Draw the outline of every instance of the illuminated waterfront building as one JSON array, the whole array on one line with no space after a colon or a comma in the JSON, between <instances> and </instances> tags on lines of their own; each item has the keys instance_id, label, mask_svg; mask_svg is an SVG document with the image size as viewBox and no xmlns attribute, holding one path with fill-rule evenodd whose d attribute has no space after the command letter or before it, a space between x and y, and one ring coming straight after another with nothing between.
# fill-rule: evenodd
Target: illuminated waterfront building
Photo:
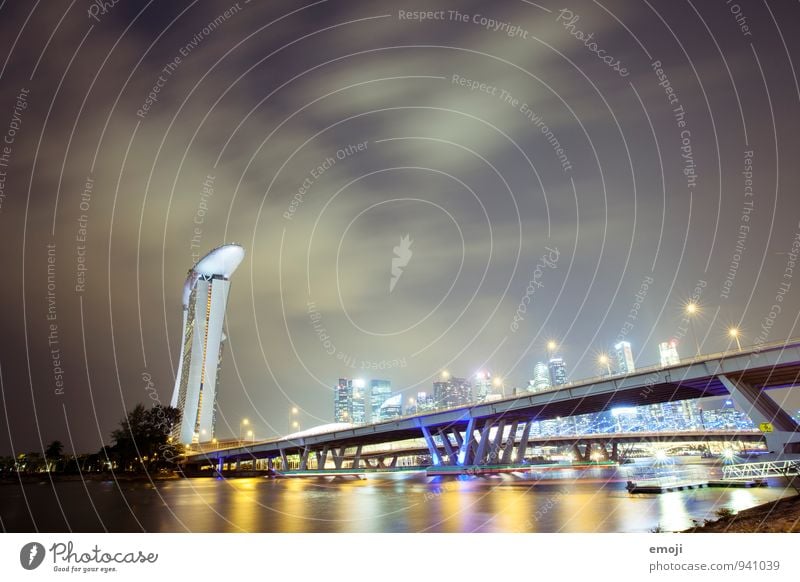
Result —
<instances>
[{"instance_id":1,"label":"illuminated waterfront building","mask_svg":"<svg viewBox=\"0 0 800 582\"><path fill-rule=\"evenodd\" d=\"M183 288L183 324L180 356L171 405L179 409L182 415L180 423L173 427L172 438L183 445L198 442L201 434L209 440L215 436L217 388L224 340L223 323L230 286L230 277L244 258L244 249L236 244L229 244L214 249L196 263L189 271Z\"/></svg>"},{"instance_id":2,"label":"illuminated waterfront building","mask_svg":"<svg viewBox=\"0 0 800 582\"><path fill-rule=\"evenodd\" d=\"M552 386L560 386L567 383L567 378L565 364L563 358L557 357L549 359L549 373Z\"/></svg>"},{"instance_id":3,"label":"illuminated waterfront building","mask_svg":"<svg viewBox=\"0 0 800 582\"><path fill-rule=\"evenodd\" d=\"M334 418L335 422L344 423L350 423L354 422L353 417L353 380L344 378L340 378L337 385L334 389Z\"/></svg>"},{"instance_id":4,"label":"illuminated waterfront building","mask_svg":"<svg viewBox=\"0 0 800 582\"><path fill-rule=\"evenodd\" d=\"M381 404L378 415L378 420L383 421L388 420L402 416L402 394L398 394L392 395Z\"/></svg>"},{"instance_id":5,"label":"illuminated waterfront building","mask_svg":"<svg viewBox=\"0 0 800 582\"><path fill-rule=\"evenodd\" d=\"M481 371L476 374L475 383L476 400L478 403L487 401L492 391L491 375L485 371Z\"/></svg>"},{"instance_id":6,"label":"illuminated waterfront building","mask_svg":"<svg viewBox=\"0 0 800 582\"><path fill-rule=\"evenodd\" d=\"M360 379L354 379L352 385L352 423L357 424L362 424L367 422L366 395L366 386L364 380Z\"/></svg>"},{"instance_id":7,"label":"illuminated waterfront building","mask_svg":"<svg viewBox=\"0 0 800 582\"><path fill-rule=\"evenodd\" d=\"M674 339L668 342L663 342L659 344L659 353L661 366L667 366L679 364L680 360L677 350L677 343Z\"/></svg>"},{"instance_id":8,"label":"illuminated waterfront building","mask_svg":"<svg viewBox=\"0 0 800 582\"><path fill-rule=\"evenodd\" d=\"M549 369L546 363L542 362L537 362L534 367L533 379L529 383L528 391L533 392L538 392L550 388L551 386Z\"/></svg>"},{"instance_id":9,"label":"illuminated waterfront building","mask_svg":"<svg viewBox=\"0 0 800 582\"><path fill-rule=\"evenodd\" d=\"M469 381L463 378L451 377L433 383L434 398L437 408L447 408L457 406L461 406L469 404L472 398L472 387Z\"/></svg>"},{"instance_id":10,"label":"illuminated waterfront building","mask_svg":"<svg viewBox=\"0 0 800 582\"><path fill-rule=\"evenodd\" d=\"M416 410L419 412L424 412L434 410L436 401L433 394L422 391L419 392L417 392L416 401Z\"/></svg>"},{"instance_id":11,"label":"illuminated waterfront building","mask_svg":"<svg viewBox=\"0 0 800 582\"><path fill-rule=\"evenodd\" d=\"M392 389L390 380L374 379L370 381L371 422L377 422L380 417L380 409L382 405L391 395Z\"/></svg>"},{"instance_id":12,"label":"illuminated waterfront building","mask_svg":"<svg viewBox=\"0 0 800 582\"><path fill-rule=\"evenodd\" d=\"M621 341L614 346L615 352L616 373L623 374L628 374L635 371L635 367L631 344L626 341Z\"/></svg>"}]
</instances>

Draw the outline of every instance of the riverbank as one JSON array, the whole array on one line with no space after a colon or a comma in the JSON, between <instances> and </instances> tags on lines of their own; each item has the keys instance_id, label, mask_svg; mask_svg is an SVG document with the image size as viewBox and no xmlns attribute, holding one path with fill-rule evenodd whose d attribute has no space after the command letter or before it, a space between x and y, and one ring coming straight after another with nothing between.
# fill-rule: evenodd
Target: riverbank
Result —
<instances>
[{"instance_id":1,"label":"riverbank","mask_svg":"<svg viewBox=\"0 0 800 582\"><path fill-rule=\"evenodd\" d=\"M699 527L691 528L684 532L689 533L800 533L800 494L773 501L741 511L734 515L722 518Z\"/></svg>"},{"instance_id":2,"label":"riverbank","mask_svg":"<svg viewBox=\"0 0 800 582\"><path fill-rule=\"evenodd\" d=\"M173 472L141 473L109 472L93 472L81 474L45 473L21 473L0 477L0 485L13 485L37 483L95 481L101 482L106 481L130 482L135 481L149 482L154 481L174 480L183 478L180 474Z\"/></svg>"}]
</instances>

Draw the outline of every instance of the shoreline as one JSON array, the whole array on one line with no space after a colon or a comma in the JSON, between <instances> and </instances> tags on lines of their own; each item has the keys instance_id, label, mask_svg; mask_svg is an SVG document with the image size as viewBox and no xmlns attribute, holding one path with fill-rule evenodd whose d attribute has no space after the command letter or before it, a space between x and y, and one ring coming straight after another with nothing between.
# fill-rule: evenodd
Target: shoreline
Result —
<instances>
[{"instance_id":1,"label":"shoreline","mask_svg":"<svg viewBox=\"0 0 800 582\"><path fill-rule=\"evenodd\" d=\"M743 510L731 516L726 517L684 530L679 533L800 533L800 493L798 493Z\"/></svg>"},{"instance_id":2,"label":"shoreline","mask_svg":"<svg viewBox=\"0 0 800 582\"><path fill-rule=\"evenodd\" d=\"M45 483L56 482L109 481L142 482L175 480L184 478L180 473L156 473L92 472L81 474L39 473L12 475L0 477L0 485L12 485Z\"/></svg>"}]
</instances>

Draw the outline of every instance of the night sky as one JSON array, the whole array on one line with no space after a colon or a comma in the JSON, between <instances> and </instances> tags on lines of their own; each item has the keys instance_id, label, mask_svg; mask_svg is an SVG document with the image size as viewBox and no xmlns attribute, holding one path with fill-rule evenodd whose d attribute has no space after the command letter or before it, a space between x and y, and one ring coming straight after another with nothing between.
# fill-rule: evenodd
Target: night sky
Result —
<instances>
[{"instance_id":1,"label":"night sky","mask_svg":"<svg viewBox=\"0 0 800 582\"><path fill-rule=\"evenodd\" d=\"M200 256L226 241L242 244L248 254L232 280L226 324L228 338L219 385L217 433L222 439L238 433L241 418L250 418L258 438L287 432L290 407L298 406L303 428L333 421L332 388L340 376L389 379L408 395L427 389L440 370L466 377L483 368L505 378L506 390L526 384L549 339L559 340L570 380L598 374L597 357L621 338L631 341L638 367L658 363L658 343L677 336L682 357L695 353L694 335L681 320L684 303L694 297L702 308L694 326L703 353L731 349L728 326L740 325L743 345L781 341L799 335L800 275L793 262L800 247L800 90L798 84L800 3L711 1L577 2L310 2L71 1L6 1L0 3L0 236L5 278L0 290L0 372L2 395L0 453L40 450L43 443L60 438L67 453L99 450L126 411L137 403L170 402L179 351L182 285L187 271ZM794 412L800 404L796 396L784 404Z\"/></svg>"}]
</instances>

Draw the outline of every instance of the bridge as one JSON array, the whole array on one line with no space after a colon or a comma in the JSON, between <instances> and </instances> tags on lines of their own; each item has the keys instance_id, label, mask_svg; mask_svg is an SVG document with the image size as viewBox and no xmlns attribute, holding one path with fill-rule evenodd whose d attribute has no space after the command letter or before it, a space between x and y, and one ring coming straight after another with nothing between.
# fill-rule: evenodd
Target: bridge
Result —
<instances>
[{"instance_id":1,"label":"bridge","mask_svg":"<svg viewBox=\"0 0 800 582\"><path fill-rule=\"evenodd\" d=\"M309 458L318 467L325 467L331 462L336 469L342 469L346 458L352 459L352 468L359 469L369 447L420 439L433 466L448 465L465 467L504 464L523 459L532 440L530 431L533 422L603 411L615 407L628 407L715 396L731 397L764 431L763 437L772 458L790 458L800 454L800 426L767 392L772 389L796 387L800 382L800 338L789 341L694 357L671 366L642 368L630 374L592 378L534 393L528 393L494 401L423 413L382 422L316 434L300 434L237 446L188 453L182 461L188 469L211 465L221 470L225 464L264 459L271 469L277 459L285 469L291 456L301 471L309 469Z\"/></svg>"}]
</instances>

